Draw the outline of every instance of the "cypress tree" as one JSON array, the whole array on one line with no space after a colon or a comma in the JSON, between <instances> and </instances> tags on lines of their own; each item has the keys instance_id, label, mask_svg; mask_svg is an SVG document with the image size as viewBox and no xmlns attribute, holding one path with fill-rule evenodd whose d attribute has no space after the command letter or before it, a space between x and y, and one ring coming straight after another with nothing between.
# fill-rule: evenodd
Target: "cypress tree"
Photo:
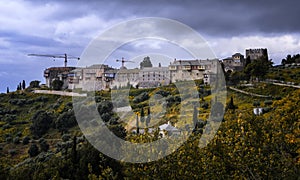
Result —
<instances>
[{"instance_id":1,"label":"cypress tree","mask_svg":"<svg viewBox=\"0 0 300 180\"><path fill-rule=\"evenodd\" d=\"M198 118L198 111L196 106L194 106L193 117L193 119L194 129L198 128L195 126L197 126Z\"/></svg>"},{"instance_id":2,"label":"cypress tree","mask_svg":"<svg viewBox=\"0 0 300 180\"><path fill-rule=\"evenodd\" d=\"M146 119L146 126L147 128L149 124L151 119L150 107L148 107L148 114L147 112L148 115Z\"/></svg>"},{"instance_id":3,"label":"cypress tree","mask_svg":"<svg viewBox=\"0 0 300 180\"><path fill-rule=\"evenodd\" d=\"M136 120L136 125L137 131L136 131L138 135L139 133L139 122L138 115L137 113Z\"/></svg>"},{"instance_id":4,"label":"cypress tree","mask_svg":"<svg viewBox=\"0 0 300 180\"><path fill-rule=\"evenodd\" d=\"M25 80L23 80L22 85L22 86L23 91L26 87Z\"/></svg>"},{"instance_id":5,"label":"cypress tree","mask_svg":"<svg viewBox=\"0 0 300 180\"><path fill-rule=\"evenodd\" d=\"M74 165L76 165L77 159L77 151L76 147L77 149L76 139L77 139L75 135L73 138L72 154L72 160Z\"/></svg>"},{"instance_id":6,"label":"cypress tree","mask_svg":"<svg viewBox=\"0 0 300 180\"><path fill-rule=\"evenodd\" d=\"M141 108L141 114L140 121L143 123L145 120L145 116L144 118L145 115L144 110L145 109Z\"/></svg>"}]
</instances>

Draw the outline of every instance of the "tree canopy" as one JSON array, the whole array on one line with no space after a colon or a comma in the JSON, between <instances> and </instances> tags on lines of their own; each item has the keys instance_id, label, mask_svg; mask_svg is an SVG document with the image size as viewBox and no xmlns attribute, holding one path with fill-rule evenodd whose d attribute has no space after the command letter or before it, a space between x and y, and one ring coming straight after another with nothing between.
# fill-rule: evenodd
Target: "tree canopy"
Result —
<instances>
[{"instance_id":1,"label":"tree canopy","mask_svg":"<svg viewBox=\"0 0 300 180\"><path fill-rule=\"evenodd\" d=\"M140 68L143 69L145 67L153 67L153 65L152 64L149 56L145 57L144 59L140 64Z\"/></svg>"}]
</instances>

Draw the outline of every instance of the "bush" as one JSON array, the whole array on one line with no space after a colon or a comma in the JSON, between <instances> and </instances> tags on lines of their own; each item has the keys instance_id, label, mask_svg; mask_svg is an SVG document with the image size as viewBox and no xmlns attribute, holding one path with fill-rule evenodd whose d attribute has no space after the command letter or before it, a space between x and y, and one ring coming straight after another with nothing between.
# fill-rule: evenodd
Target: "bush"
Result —
<instances>
[{"instance_id":1,"label":"bush","mask_svg":"<svg viewBox=\"0 0 300 180\"><path fill-rule=\"evenodd\" d=\"M100 115L105 114L103 113L108 113L112 112L113 108L113 106L112 102L108 101L102 101L98 106L98 111Z\"/></svg>"},{"instance_id":2,"label":"bush","mask_svg":"<svg viewBox=\"0 0 300 180\"><path fill-rule=\"evenodd\" d=\"M39 87L40 81L36 80L35 81L31 81L30 84L29 88L39 88L40 86Z\"/></svg>"},{"instance_id":3,"label":"bush","mask_svg":"<svg viewBox=\"0 0 300 180\"><path fill-rule=\"evenodd\" d=\"M61 137L64 142L66 142L72 137L68 134L65 134Z\"/></svg>"},{"instance_id":4,"label":"bush","mask_svg":"<svg viewBox=\"0 0 300 180\"><path fill-rule=\"evenodd\" d=\"M108 122L110 119L112 115L111 113L103 113L102 115L101 113L101 118L104 122Z\"/></svg>"},{"instance_id":5,"label":"bush","mask_svg":"<svg viewBox=\"0 0 300 180\"><path fill-rule=\"evenodd\" d=\"M179 104L181 101L181 99L179 95L174 96L170 95L166 98L167 104L167 106L170 107L175 104Z\"/></svg>"},{"instance_id":6,"label":"bush","mask_svg":"<svg viewBox=\"0 0 300 180\"><path fill-rule=\"evenodd\" d=\"M260 102L259 101L255 101L254 103L253 101L253 106L258 107L260 106Z\"/></svg>"},{"instance_id":7,"label":"bush","mask_svg":"<svg viewBox=\"0 0 300 180\"><path fill-rule=\"evenodd\" d=\"M27 102L27 100L25 99L13 99L9 101L10 104L15 105L21 106L26 104Z\"/></svg>"},{"instance_id":8,"label":"bush","mask_svg":"<svg viewBox=\"0 0 300 180\"><path fill-rule=\"evenodd\" d=\"M39 149L37 145L35 144L31 144L30 148L29 148L28 152L30 156L30 157L34 157L38 155L39 153Z\"/></svg>"},{"instance_id":9,"label":"bush","mask_svg":"<svg viewBox=\"0 0 300 180\"><path fill-rule=\"evenodd\" d=\"M27 145L29 143L30 139L28 136L25 136L23 139L22 143L23 145Z\"/></svg>"},{"instance_id":10,"label":"bush","mask_svg":"<svg viewBox=\"0 0 300 180\"><path fill-rule=\"evenodd\" d=\"M16 149L9 149L8 152L11 156L13 156L17 154Z\"/></svg>"},{"instance_id":11,"label":"bush","mask_svg":"<svg viewBox=\"0 0 300 180\"><path fill-rule=\"evenodd\" d=\"M6 141L7 143L11 143L12 141L12 137L6 137Z\"/></svg>"},{"instance_id":12,"label":"bush","mask_svg":"<svg viewBox=\"0 0 300 180\"><path fill-rule=\"evenodd\" d=\"M40 142L39 141L41 151L47 152L49 149L49 144L44 140Z\"/></svg>"},{"instance_id":13,"label":"bush","mask_svg":"<svg viewBox=\"0 0 300 180\"><path fill-rule=\"evenodd\" d=\"M271 100L268 100L264 101L264 103L266 106L274 104L273 103L273 101Z\"/></svg>"},{"instance_id":14,"label":"bush","mask_svg":"<svg viewBox=\"0 0 300 180\"><path fill-rule=\"evenodd\" d=\"M20 131L18 132L17 132L16 136L21 137L22 136L22 132Z\"/></svg>"},{"instance_id":15,"label":"bush","mask_svg":"<svg viewBox=\"0 0 300 180\"><path fill-rule=\"evenodd\" d=\"M265 107L264 109L263 107L263 113L266 113L271 111L273 109L269 107Z\"/></svg>"},{"instance_id":16,"label":"bush","mask_svg":"<svg viewBox=\"0 0 300 180\"><path fill-rule=\"evenodd\" d=\"M155 93L161 95L164 97L166 97L170 95L170 92L162 90L160 90Z\"/></svg>"},{"instance_id":17,"label":"bush","mask_svg":"<svg viewBox=\"0 0 300 180\"><path fill-rule=\"evenodd\" d=\"M35 102L44 102L44 103L48 101L50 99L48 97L44 96L40 96L34 99Z\"/></svg>"},{"instance_id":18,"label":"bush","mask_svg":"<svg viewBox=\"0 0 300 180\"><path fill-rule=\"evenodd\" d=\"M32 124L30 128L30 129L34 136L40 137L47 132L51 125L53 120L53 115L50 113L43 111L39 111L34 114L34 115L31 119L33 123Z\"/></svg>"},{"instance_id":19,"label":"bush","mask_svg":"<svg viewBox=\"0 0 300 180\"><path fill-rule=\"evenodd\" d=\"M3 118L4 121L8 123L9 123L17 119L17 116L16 115L6 114Z\"/></svg>"},{"instance_id":20,"label":"bush","mask_svg":"<svg viewBox=\"0 0 300 180\"><path fill-rule=\"evenodd\" d=\"M11 128L11 125L10 124L6 124L2 126L2 129L5 130Z\"/></svg>"},{"instance_id":21,"label":"bush","mask_svg":"<svg viewBox=\"0 0 300 180\"><path fill-rule=\"evenodd\" d=\"M95 96L95 102L98 103L102 101L102 97L100 96Z\"/></svg>"},{"instance_id":22,"label":"bush","mask_svg":"<svg viewBox=\"0 0 300 180\"><path fill-rule=\"evenodd\" d=\"M63 84L64 84L63 81L59 80L54 80L52 83L52 88L55 90L62 90Z\"/></svg>"},{"instance_id":23,"label":"bush","mask_svg":"<svg viewBox=\"0 0 300 180\"><path fill-rule=\"evenodd\" d=\"M19 137L15 137L13 140L14 145L15 144L19 144L20 142L20 141Z\"/></svg>"},{"instance_id":24,"label":"bush","mask_svg":"<svg viewBox=\"0 0 300 180\"><path fill-rule=\"evenodd\" d=\"M139 103L145 101L149 99L149 96L147 92L144 92L134 98L133 102L135 103Z\"/></svg>"},{"instance_id":25,"label":"bush","mask_svg":"<svg viewBox=\"0 0 300 180\"><path fill-rule=\"evenodd\" d=\"M72 111L68 111L63 113L59 116L55 122L55 126L58 130L62 132L66 131L70 128L75 126L76 125L77 125L76 117L75 117L73 109Z\"/></svg>"},{"instance_id":26,"label":"bush","mask_svg":"<svg viewBox=\"0 0 300 180\"><path fill-rule=\"evenodd\" d=\"M281 100L283 98L281 96L277 96L276 95L275 100Z\"/></svg>"},{"instance_id":27,"label":"bush","mask_svg":"<svg viewBox=\"0 0 300 180\"><path fill-rule=\"evenodd\" d=\"M207 109L208 109L209 105L207 102L204 102L201 106L202 108Z\"/></svg>"}]
</instances>

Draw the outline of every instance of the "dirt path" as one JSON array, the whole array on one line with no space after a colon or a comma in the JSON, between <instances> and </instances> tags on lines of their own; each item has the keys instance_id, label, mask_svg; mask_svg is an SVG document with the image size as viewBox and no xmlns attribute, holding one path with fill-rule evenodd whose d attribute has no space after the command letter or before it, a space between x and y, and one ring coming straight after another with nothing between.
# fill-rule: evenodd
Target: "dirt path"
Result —
<instances>
[{"instance_id":1,"label":"dirt path","mask_svg":"<svg viewBox=\"0 0 300 180\"><path fill-rule=\"evenodd\" d=\"M265 83L273 84L274 85L283 86L296 88L300 88L300 86L292 85L280 83L270 82L265 81Z\"/></svg>"},{"instance_id":2,"label":"dirt path","mask_svg":"<svg viewBox=\"0 0 300 180\"><path fill-rule=\"evenodd\" d=\"M270 96L263 95L247 92L236 88L230 87L228 88L234 91L242 93L248 95L256 97L269 98Z\"/></svg>"},{"instance_id":3,"label":"dirt path","mask_svg":"<svg viewBox=\"0 0 300 180\"><path fill-rule=\"evenodd\" d=\"M47 90L34 90L34 93L43 94L52 94L64 96L76 96L85 97L88 95L86 94L81 94L72 92L56 91L51 90L53 91Z\"/></svg>"}]
</instances>

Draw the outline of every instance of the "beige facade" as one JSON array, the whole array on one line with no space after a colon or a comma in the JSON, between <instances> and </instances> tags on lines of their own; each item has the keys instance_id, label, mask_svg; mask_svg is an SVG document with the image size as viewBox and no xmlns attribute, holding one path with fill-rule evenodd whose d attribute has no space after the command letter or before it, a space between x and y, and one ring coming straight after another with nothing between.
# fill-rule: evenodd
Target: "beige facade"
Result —
<instances>
[{"instance_id":1,"label":"beige facade","mask_svg":"<svg viewBox=\"0 0 300 180\"><path fill-rule=\"evenodd\" d=\"M69 77L69 88L72 89L81 89L85 91L89 91L96 90L106 89L107 85L106 81L104 81L104 72L111 69L113 69L107 66L109 65L98 64L83 68L78 68L70 72Z\"/></svg>"},{"instance_id":2,"label":"beige facade","mask_svg":"<svg viewBox=\"0 0 300 180\"><path fill-rule=\"evenodd\" d=\"M139 69L127 69L123 68L125 69L121 69L117 71L116 72L114 78L112 82L112 88L118 88L125 87L129 85L132 85L134 87L138 84L139 76Z\"/></svg>"},{"instance_id":3,"label":"beige facade","mask_svg":"<svg viewBox=\"0 0 300 180\"><path fill-rule=\"evenodd\" d=\"M144 68L140 70L139 75L139 88L145 88L156 87L160 86L167 85L169 84L171 80L170 77L170 72L168 68L169 67L147 67L149 68Z\"/></svg>"},{"instance_id":4,"label":"beige facade","mask_svg":"<svg viewBox=\"0 0 300 180\"><path fill-rule=\"evenodd\" d=\"M181 81L192 80L200 79L204 79L204 75L209 73L212 72L216 72L217 64L219 61L215 59L216 60L177 60L175 59L174 61L169 67L171 79L171 82Z\"/></svg>"},{"instance_id":5,"label":"beige facade","mask_svg":"<svg viewBox=\"0 0 300 180\"><path fill-rule=\"evenodd\" d=\"M46 82L46 86L51 87L54 80L59 80L63 81L63 89L66 88L68 88L68 76L71 71L75 69L75 67L53 67L49 68L48 67L45 71L44 69L44 75Z\"/></svg>"},{"instance_id":6,"label":"beige facade","mask_svg":"<svg viewBox=\"0 0 300 180\"><path fill-rule=\"evenodd\" d=\"M261 48L259 49L246 49L246 57L249 57L251 61L254 60L258 59L262 57L268 57L268 53L266 48Z\"/></svg>"},{"instance_id":7,"label":"beige facade","mask_svg":"<svg viewBox=\"0 0 300 180\"><path fill-rule=\"evenodd\" d=\"M89 91L106 89L113 88L119 88L131 86L141 88L148 88L162 86L170 84L171 82L191 80L204 79L208 85L209 83L209 75L216 72L217 64L220 60L176 60L167 67L149 67L141 69L125 69L127 68L115 69L111 68L106 65L98 64L100 65L94 65L84 68L78 68L72 71L69 75L69 89L81 89L85 91Z\"/></svg>"},{"instance_id":8,"label":"beige facade","mask_svg":"<svg viewBox=\"0 0 300 180\"><path fill-rule=\"evenodd\" d=\"M224 68L226 72L229 71L238 71L242 70L244 66L245 60L243 55L239 53L236 53L230 57L223 59Z\"/></svg>"}]
</instances>

